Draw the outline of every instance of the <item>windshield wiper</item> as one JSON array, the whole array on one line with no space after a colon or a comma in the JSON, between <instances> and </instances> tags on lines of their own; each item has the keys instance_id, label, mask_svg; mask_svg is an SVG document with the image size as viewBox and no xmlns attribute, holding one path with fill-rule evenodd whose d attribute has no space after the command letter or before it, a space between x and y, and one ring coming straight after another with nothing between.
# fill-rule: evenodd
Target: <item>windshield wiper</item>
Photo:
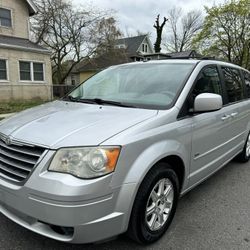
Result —
<instances>
[{"instance_id":1,"label":"windshield wiper","mask_svg":"<svg viewBox=\"0 0 250 250\"><path fill-rule=\"evenodd\" d=\"M98 98L89 99L87 98L81 98L83 99L73 100L75 101L83 103L88 103L92 104L92 103L94 104L105 105L105 104L114 106L127 107L135 108L135 106L127 104L122 103L120 102L108 100L106 100Z\"/></svg>"},{"instance_id":2,"label":"windshield wiper","mask_svg":"<svg viewBox=\"0 0 250 250\"><path fill-rule=\"evenodd\" d=\"M78 98L70 96L65 97L67 98L62 99L66 101L76 102L92 104L104 105L106 104L116 106L124 107L128 107L135 108L135 106L115 101L100 99L102 98L92 98L94 99L88 98Z\"/></svg>"}]
</instances>

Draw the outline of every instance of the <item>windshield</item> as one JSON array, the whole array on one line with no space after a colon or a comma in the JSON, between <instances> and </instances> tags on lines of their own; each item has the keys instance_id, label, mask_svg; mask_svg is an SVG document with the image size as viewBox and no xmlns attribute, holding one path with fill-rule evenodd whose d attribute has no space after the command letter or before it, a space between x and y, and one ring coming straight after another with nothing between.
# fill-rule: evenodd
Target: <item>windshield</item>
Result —
<instances>
[{"instance_id":1,"label":"windshield","mask_svg":"<svg viewBox=\"0 0 250 250\"><path fill-rule=\"evenodd\" d=\"M121 105L119 106L154 109L166 109L172 105L176 98L186 79L189 75L194 67L194 63L139 63L137 64L129 64L111 67L95 75L83 83L69 94L66 98L69 100L85 102L96 101L95 103L112 105L112 102Z\"/></svg>"}]
</instances>

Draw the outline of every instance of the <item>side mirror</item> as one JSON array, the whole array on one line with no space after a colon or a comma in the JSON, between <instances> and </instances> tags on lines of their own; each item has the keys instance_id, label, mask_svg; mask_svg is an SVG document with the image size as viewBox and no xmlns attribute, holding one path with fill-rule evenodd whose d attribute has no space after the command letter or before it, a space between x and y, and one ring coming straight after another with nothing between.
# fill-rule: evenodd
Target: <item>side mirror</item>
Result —
<instances>
[{"instance_id":1,"label":"side mirror","mask_svg":"<svg viewBox=\"0 0 250 250\"><path fill-rule=\"evenodd\" d=\"M222 98L221 96L217 94L207 93L203 93L196 96L194 103L194 112L206 112L218 110L222 108L223 104Z\"/></svg>"}]
</instances>

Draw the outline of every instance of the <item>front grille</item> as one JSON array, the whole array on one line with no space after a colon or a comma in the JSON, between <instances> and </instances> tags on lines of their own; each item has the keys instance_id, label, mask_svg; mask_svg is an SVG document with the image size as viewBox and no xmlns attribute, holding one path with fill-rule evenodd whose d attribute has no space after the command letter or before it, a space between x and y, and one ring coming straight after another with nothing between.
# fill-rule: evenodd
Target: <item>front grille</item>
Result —
<instances>
[{"instance_id":1,"label":"front grille","mask_svg":"<svg viewBox=\"0 0 250 250\"><path fill-rule=\"evenodd\" d=\"M12 144L8 145L4 142L4 140L0 138L0 176L16 182L22 182L26 180L32 170L33 170L42 154L45 152L45 148L34 146L23 145L19 143L12 142Z\"/></svg>"}]
</instances>

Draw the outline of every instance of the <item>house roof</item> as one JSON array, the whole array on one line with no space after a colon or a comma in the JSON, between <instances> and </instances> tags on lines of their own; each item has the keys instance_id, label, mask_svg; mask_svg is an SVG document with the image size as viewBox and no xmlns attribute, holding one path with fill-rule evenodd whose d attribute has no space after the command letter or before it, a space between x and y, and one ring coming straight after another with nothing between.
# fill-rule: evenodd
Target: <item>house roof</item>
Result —
<instances>
[{"instance_id":1,"label":"house roof","mask_svg":"<svg viewBox=\"0 0 250 250\"><path fill-rule=\"evenodd\" d=\"M102 70L103 69L113 65L116 65L132 61L130 57L128 57L124 50L118 49L120 50L113 50L112 52L106 53L102 55L95 58L91 58L83 61L74 68L72 72L75 73L75 72L92 71Z\"/></svg>"},{"instance_id":2,"label":"house roof","mask_svg":"<svg viewBox=\"0 0 250 250\"><path fill-rule=\"evenodd\" d=\"M0 35L0 46L1 48L16 49L21 50L32 51L36 52L45 53L49 54L50 53L49 50L48 50L37 44L30 41L30 40L22 38Z\"/></svg>"},{"instance_id":3,"label":"house roof","mask_svg":"<svg viewBox=\"0 0 250 250\"><path fill-rule=\"evenodd\" d=\"M37 7L33 1L34 0L25 0L28 5L29 13L30 16L32 16L38 12L38 11Z\"/></svg>"},{"instance_id":4,"label":"house roof","mask_svg":"<svg viewBox=\"0 0 250 250\"><path fill-rule=\"evenodd\" d=\"M191 50L187 51L179 52L168 53L165 55L171 56L169 57L182 58L196 57L200 57L202 55L198 54L195 50Z\"/></svg>"},{"instance_id":5,"label":"house roof","mask_svg":"<svg viewBox=\"0 0 250 250\"><path fill-rule=\"evenodd\" d=\"M202 55L201 55L194 50L180 52L168 53L154 53L143 55L141 56L135 53L128 54L126 49L117 49L102 55L95 58L91 58L83 61L77 65L76 65L72 71L72 73L77 73L87 71L98 71L113 65L116 65L129 62L133 62L135 57L138 58L140 57L141 59L146 58L152 58L165 59L172 58L172 57L181 59L188 58L193 58L202 57Z\"/></svg>"},{"instance_id":6,"label":"house roof","mask_svg":"<svg viewBox=\"0 0 250 250\"><path fill-rule=\"evenodd\" d=\"M116 45L120 45L122 44L126 45L126 50L128 54L135 54L139 48L141 44L147 36L148 35L141 35L139 36L124 38L116 40Z\"/></svg>"},{"instance_id":7,"label":"house roof","mask_svg":"<svg viewBox=\"0 0 250 250\"><path fill-rule=\"evenodd\" d=\"M97 71L108 67L114 65L135 61L135 58L139 58L144 59L143 55L139 54L138 51L139 50L140 46L143 42L148 36L149 35L140 35L138 36L118 39L115 41L115 45L125 45L124 48L116 48L95 58L91 58L87 60L82 61L82 62L75 66L71 73L74 73L88 71ZM149 44L151 47L150 39L149 41L148 40Z\"/></svg>"}]
</instances>

